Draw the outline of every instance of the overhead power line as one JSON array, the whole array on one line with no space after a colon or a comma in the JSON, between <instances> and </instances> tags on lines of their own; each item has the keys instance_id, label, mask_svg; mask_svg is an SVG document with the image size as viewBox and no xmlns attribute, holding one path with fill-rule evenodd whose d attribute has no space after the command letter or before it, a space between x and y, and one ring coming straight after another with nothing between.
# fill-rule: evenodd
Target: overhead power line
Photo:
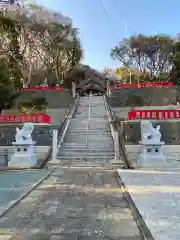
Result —
<instances>
[{"instance_id":1,"label":"overhead power line","mask_svg":"<svg viewBox=\"0 0 180 240\"><path fill-rule=\"evenodd\" d=\"M115 30L116 30L116 27L113 22L104 4L103 0L99 0L102 7L107 17Z\"/></svg>"},{"instance_id":2,"label":"overhead power line","mask_svg":"<svg viewBox=\"0 0 180 240\"><path fill-rule=\"evenodd\" d=\"M104 0L99 0L102 7L106 15L109 20L109 21L113 27L117 34L118 30L113 21L103 1ZM125 34L127 34L127 27L125 19L124 18L123 23Z\"/></svg>"}]
</instances>

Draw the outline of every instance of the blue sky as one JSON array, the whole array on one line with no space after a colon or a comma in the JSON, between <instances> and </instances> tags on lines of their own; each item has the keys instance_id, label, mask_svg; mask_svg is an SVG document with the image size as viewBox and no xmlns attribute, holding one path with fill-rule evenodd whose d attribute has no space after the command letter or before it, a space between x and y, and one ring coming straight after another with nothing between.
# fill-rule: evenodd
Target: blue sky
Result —
<instances>
[{"instance_id":1,"label":"blue sky","mask_svg":"<svg viewBox=\"0 0 180 240\"><path fill-rule=\"evenodd\" d=\"M147 34L166 33L175 36L180 30L180 0L102 0L105 7L105 10L103 7L100 0L37 0L36 2L54 10L58 11L72 18L74 27L80 28L80 37L85 53L85 63L90 65L98 70L102 70L106 67L116 67L120 64L110 58L110 49L114 46L124 37L133 34L142 33Z\"/></svg>"}]
</instances>

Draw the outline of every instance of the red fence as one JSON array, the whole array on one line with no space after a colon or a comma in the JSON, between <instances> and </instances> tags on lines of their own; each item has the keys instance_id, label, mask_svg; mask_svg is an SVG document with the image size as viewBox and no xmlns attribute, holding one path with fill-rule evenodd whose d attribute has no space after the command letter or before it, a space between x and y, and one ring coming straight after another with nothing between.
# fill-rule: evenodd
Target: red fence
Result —
<instances>
[{"instance_id":1,"label":"red fence","mask_svg":"<svg viewBox=\"0 0 180 240\"><path fill-rule=\"evenodd\" d=\"M65 89L64 86L37 86L39 87L27 88L22 88L25 90L64 90Z\"/></svg>"},{"instance_id":2,"label":"red fence","mask_svg":"<svg viewBox=\"0 0 180 240\"><path fill-rule=\"evenodd\" d=\"M47 123L50 124L51 122L51 116L43 113L32 113L28 114L0 114L0 123L5 122L5 123L9 122L14 123L31 122L43 123Z\"/></svg>"},{"instance_id":3,"label":"red fence","mask_svg":"<svg viewBox=\"0 0 180 240\"><path fill-rule=\"evenodd\" d=\"M139 110L133 109L132 111L128 112L128 120L137 119L165 119L176 118L180 118L180 110L162 110Z\"/></svg>"},{"instance_id":4,"label":"red fence","mask_svg":"<svg viewBox=\"0 0 180 240\"><path fill-rule=\"evenodd\" d=\"M136 88L151 87L166 87L173 86L173 83L171 82L147 82L147 83L131 84L112 84L111 87L114 88L120 88L127 87Z\"/></svg>"}]
</instances>

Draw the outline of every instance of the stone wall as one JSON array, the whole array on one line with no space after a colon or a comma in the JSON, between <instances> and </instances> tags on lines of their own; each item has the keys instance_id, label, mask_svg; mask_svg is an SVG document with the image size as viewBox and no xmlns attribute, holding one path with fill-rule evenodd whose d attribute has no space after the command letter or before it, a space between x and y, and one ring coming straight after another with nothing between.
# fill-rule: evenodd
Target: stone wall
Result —
<instances>
[{"instance_id":1,"label":"stone wall","mask_svg":"<svg viewBox=\"0 0 180 240\"><path fill-rule=\"evenodd\" d=\"M72 95L70 90L65 90L67 89L61 90L57 90L53 89L55 90L23 90L19 98L17 98L13 108L17 109L18 104L22 101L26 100L32 97L33 96L44 97L47 99L48 103L48 108L50 109L65 108L69 108L69 107L73 100Z\"/></svg>"},{"instance_id":2,"label":"stone wall","mask_svg":"<svg viewBox=\"0 0 180 240\"><path fill-rule=\"evenodd\" d=\"M60 126L64 119L66 115L69 110L70 106L74 103L74 100L70 92L71 91L61 90L26 90L24 91L23 91L19 98L17 98L13 108L4 110L3 109L2 113L10 113L12 114L19 113L18 106L18 104L22 101L26 100L31 97L34 96L46 97L48 104L46 113L51 116L51 124L54 125Z\"/></svg>"},{"instance_id":3,"label":"stone wall","mask_svg":"<svg viewBox=\"0 0 180 240\"><path fill-rule=\"evenodd\" d=\"M122 88L112 89L112 97L107 99L111 107L111 110L115 113L116 117L122 120L127 120L127 112L131 111L131 107L126 106L126 100L128 96L132 95L136 95L140 96L143 100L145 109L153 109L160 108L167 109L180 108L176 105L177 103L177 98L180 94L180 87L175 86L171 87L164 87L160 88L158 87L136 88ZM158 122L152 122L155 126L159 124L161 127L162 139L168 144L172 144L176 145L180 144L180 123L177 121L170 121ZM138 122L125 122L124 125L123 137L126 143L137 144L140 139L140 121ZM143 107L140 108L143 109Z\"/></svg>"},{"instance_id":4,"label":"stone wall","mask_svg":"<svg viewBox=\"0 0 180 240\"><path fill-rule=\"evenodd\" d=\"M127 97L131 95L135 95L139 96L143 99L144 105L155 105L153 106L159 105L163 105L176 104L176 96L180 96L180 88L175 86L171 87L157 87L137 88L117 88L112 89L112 94L110 98L108 98L108 101L112 108L121 107L125 107L126 103Z\"/></svg>"},{"instance_id":5,"label":"stone wall","mask_svg":"<svg viewBox=\"0 0 180 240\"><path fill-rule=\"evenodd\" d=\"M111 110L119 119L123 120L127 120L128 118L128 111L129 113L132 109L132 107L120 107L112 108L111 106ZM174 109L175 111L175 109L180 110L180 105L170 105L162 106L158 105L160 106L149 106L135 107L136 110L154 110L158 109L159 111L159 109L164 110L170 110ZM152 114L153 118L155 118L155 114L156 113Z\"/></svg>"}]
</instances>

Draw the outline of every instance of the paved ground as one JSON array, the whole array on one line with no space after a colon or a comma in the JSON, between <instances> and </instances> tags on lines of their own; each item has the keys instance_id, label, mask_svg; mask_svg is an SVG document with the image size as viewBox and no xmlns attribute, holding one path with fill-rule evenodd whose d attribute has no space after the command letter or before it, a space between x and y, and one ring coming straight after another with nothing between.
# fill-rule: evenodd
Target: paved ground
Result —
<instances>
[{"instance_id":1,"label":"paved ground","mask_svg":"<svg viewBox=\"0 0 180 240\"><path fill-rule=\"evenodd\" d=\"M132 198L141 215L145 221L147 226L151 232L155 240L180 240L180 217L180 189L179 185L180 181L180 174L179 169L177 169L173 171L163 170L165 171L140 170L142 171L126 170L118 170L119 174Z\"/></svg>"},{"instance_id":2,"label":"paved ground","mask_svg":"<svg viewBox=\"0 0 180 240\"><path fill-rule=\"evenodd\" d=\"M23 172L19 171L0 172L0 215L7 208L15 201L21 196L28 192L35 183L48 174L48 170L38 170L40 171L35 170L29 171L31 170Z\"/></svg>"},{"instance_id":3,"label":"paved ground","mask_svg":"<svg viewBox=\"0 0 180 240\"><path fill-rule=\"evenodd\" d=\"M142 240L141 235L120 189L114 177L114 171L97 169L95 168L68 167L59 166L51 176L46 180L34 191L19 204L2 218L0 220L1 234L7 237L1 239L22 240L36 239L41 240L77 240L109 240L113 239L120 240Z\"/></svg>"}]
</instances>

